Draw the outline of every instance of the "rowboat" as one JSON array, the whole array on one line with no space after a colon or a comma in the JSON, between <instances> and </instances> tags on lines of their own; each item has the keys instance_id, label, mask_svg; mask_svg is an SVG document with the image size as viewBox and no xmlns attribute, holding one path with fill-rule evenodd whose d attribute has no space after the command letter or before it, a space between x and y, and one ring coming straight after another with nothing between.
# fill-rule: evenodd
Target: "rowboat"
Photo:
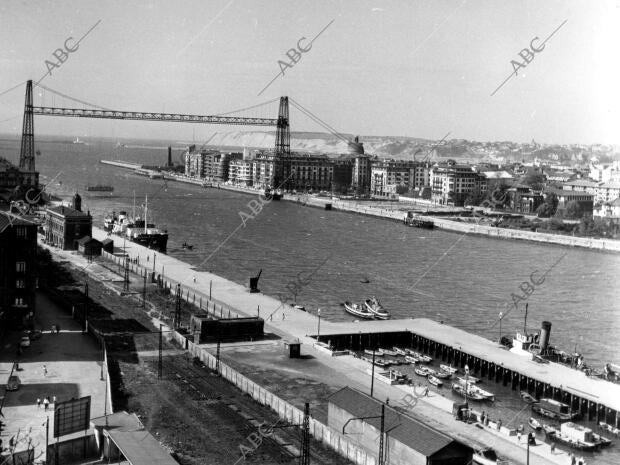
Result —
<instances>
[{"instance_id":1,"label":"rowboat","mask_svg":"<svg viewBox=\"0 0 620 465\"><path fill-rule=\"evenodd\" d=\"M384 308L375 297L370 298L372 299L367 299L364 301L364 305L367 311L373 314L376 319L386 320L391 318L390 313L386 310Z\"/></svg>"},{"instance_id":2,"label":"rowboat","mask_svg":"<svg viewBox=\"0 0 620 465\"><path fill-rule=\"evenodd\" d=\"M407 355L407 352L404 350L397 347L393 347L393 350L396 354L404 356Z\"/></svg>"},{"instance_id":3,"label":"rowboat","mask_svg":"<svg viewBox=\"0 0 620 465\"><path fill-rule=\"evenodd\" d=\"M418 359L412 356L408 355L405 356L405 361L406 361L412 364L416 364L418 361Z\"/></svg>"},{"instance_id":4,"label":"rowboat","mask_svg":"<svg viewBox=\"0 0 620 465\"><path fill-rule=\"evenodd\" d=\"M530 395L530 394L525 391L520 391L520 395L523 401L524 401L529 404L537 403L539 401L534 397Z\"/></svg>"},{"instance_id":5,"label":"rowboat","mask_svg":"<svg viewBox=\"0 0 620 465\"><path fill-rule=\"evenodd\" d=\"M427 377L428 376L428 372L426 367L416 367L414 370L414 372L418 375L423 377Z\"/></svg>"},{"instance_id":6,"label":"rowboat","mask_svg":"<svg viewBox=\"0 0 620 465\"><path fill-rule=\"evenodd\" d=\"M429 375L428 378L429 383L430 383L438 387L440 387L444 384L443 383L440 379L435 376L431 375Z\"/></svg>"},{"instance_id":7,"label":"rowboat","mask_svg":"<svg viewBox=\"0 0 620 465\"><path fill-rule=\"evenodd\" d=\"M383 353L383 354L391 356L396 356L399 354L396 351L387 349L380 349Z\"/></svg>"},{"instance_id":8,"label":"rowboat","mask_svg":"<svg viewBox=\"0 0 620 465\"><path fill-rule=\"evenodd\" d=\"M434 372L434 376L435 376L440 379L450 379L452 375L442 370L439 370Z\"/></svg>"},{"instance_id":9,"label":"rowboat","mask_svg":"<svg viewBox=\"0 0 620 465\"><path fill-rule=\"evenodd\" d=\"M467 396L467 399L471 400L480 401L486 400L486 398L478 393L470 392L469 393L469 389L466 393L465 385L461 384L454 383L453 385L452 383L452 389L455 393L460 395L464 397Z\"/></svg>"},{"instance_id":10,"label":"rowboat","mask_svg":"<svg viewBox=\"0 0 620 465\"><path fill-rule=\"evenodd\" d=\"M411 350L406 348L406 352L410 355L416 358L417 358L420 363L430 363L432 360L432 358L428 356L422 354Z\"/></svg>"},{"instance_id":11,"label":"rowboat","mask_svg":"<svg viewBox=\"0 0 620 465\"><path fill-rule=\"evenodd\" d=\"M530 417L528 421L528 425L534 430L537 431L542 429L542 424L534 418L532 417Z\"/></svg>"},{"instance_id":12,"label":"rowboat","mask_svg":"<svg viewBox=\"0 0 620 465\"><path fill-rule=\"evenodd\" d=\"M485 399L487 399L493 401L494 399L494 394L489 391L483 389L473 384L469 383L467 384L468 396L470 395L468 394L473 394L478 395ZM459 385L465 387L466 384L463 382L459 382Z\"/></svg>"},{"instance_id":13,"label":"rowboat","mask_svg":"<svg viewBox=\"0 0 620 465\"><path fill-rule=\"evenodd\" d=\"M364 352L366 354L372 356L374 352L375 357L376 356L383 356L384 354L382 350L380 349L374 351L369 349L365 349Z\"/></svg>"},{"instance_id":14,"label":"rowboat","mask_svg":"<svg viewBox=\"0 0 620 465\"><path fill-rule=\"evenodd\" d=\"M349 300L344 303L345 310L350 314L361 318L368 319L374 319L374 313L364 310L359 304L351 303Z\"/></svg>"},{"instance_id":15,"label":"rowboat","mask_svg":"<svg viewBox=\"0 0 620 465\"><path fill-rule=\"evenodd\" d=\"M453 374L457 373L458 371L458 369L451 366L452 365L441 364L440 367L440 369L448 373Z\"/></svg>"}]
</instances>

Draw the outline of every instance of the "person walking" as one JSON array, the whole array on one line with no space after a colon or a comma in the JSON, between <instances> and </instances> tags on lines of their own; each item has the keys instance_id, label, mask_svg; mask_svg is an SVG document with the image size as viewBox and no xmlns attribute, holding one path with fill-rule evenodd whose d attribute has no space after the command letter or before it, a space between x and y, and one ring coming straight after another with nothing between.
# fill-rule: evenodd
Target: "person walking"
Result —
<instances>
[{"instance_id":1,"label":"person walking","mask_svg":"<svg viewBox=\"0 0 620 465\"><path fill-rule=\"evenodd\" d=\"M53 403L55 406L56 402L56 396L53 396Z\"/></svg>"},{"instance_id":2,"label":"person walking","mask_svg":"<svg viewBox=\"0 0 620 465\"><path fill-rule=\"evenodd\" d=\"M521 442L521 433L519 430L517 433L517 440L520 445Z\"/></svg>"},{"instance_id":3,"label":"person walking","mask_svg":"<svg viewBox=\"0 0 620 465\"><path fill-rule=\"evenodd\" d=\"M39 398L37 398L37 409L40 409L41 401L41 399Z\"/></svg>"},{"instance_id":4,"label":"person walking","mask_svg":"<svg viewBox=\"0 0 620 465\"><path fill-rule=\"evenodd\" d=\"M45 364L44 363L42 367L44 376L47 376L48 370L47 372L47 368Z\"/></svg>"},{"instance_id":5,"label":"person walking","mask_svg":"<svg viewBox=\"0 0 620 465\"><path fill-rule=\"evenodd\" d=\"M46 411L48 410L49 402L48 398L46 397L45 397L43 402L44 406L44 410Z\"/></svg>"}]
</instances>

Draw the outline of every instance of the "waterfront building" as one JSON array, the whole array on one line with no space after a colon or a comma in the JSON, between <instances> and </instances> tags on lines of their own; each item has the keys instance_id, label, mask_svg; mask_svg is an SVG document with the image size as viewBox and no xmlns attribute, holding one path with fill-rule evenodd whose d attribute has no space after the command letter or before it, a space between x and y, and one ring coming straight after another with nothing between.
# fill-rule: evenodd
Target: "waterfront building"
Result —
<instances>
[{"instance_id":1,"label":"waterfront building","mask_svg":"<svg viewBox=\"0 0 620 465\"><path fill-rule=\"evenodd\" d=\"M12 326L28 325L32 320L35 310L36 268L37 236L37 224L25 218L14 216L7 213L0 213L0 328L6 328Z\"/></svg>"},{"instance_id":2,"label":"waterfront building","mask_svg":"<svg viewBox=\"0 0 620 465\"><path fill-rule=\"evenodd\" d=\"M185 153L184 157L185 161L185 176L186 176L204 179L205 175L205 157L208 152L204 150L196 151L196 146L192 144Z\"/></svg>"},{"instance_id":3,"label":"waterfront building","mask_svg":"<svg viewBox=\"0 0 620 465\"><path fill-rule=\"evenodd\" d=\"M463 206L466 198L468 194L477 192L482 193L486 192L488 184L486 178L475 171L471 165L463 164L458 164L453 160L448 160L448 162L435 164L431 170L432 200L440 204L446 205Z\"/></svg>"},{"instance_id":4,"label":"waterfront building","mask_svg":"<svg viewBox=\"0 0 620 465\"><path fill-rule=\"evenodd\" d=\"M206 179L218 182L225 182L228 180L229 172L229 167L231 160L243 158L241 153L222 153L218 151L210 151L206 153L204 160L204 175Z\"/></svg>"},{"instance_id":5,"label":"waterfront building","mask_svg":"<svg viewBox=\"0 0 620 465\"><path fill-rule=\"evenodd\" d=\"M252 182L253 186L261 189L277 187L275 184L276 180L276 157L272 151L260 151L255 156L253 160L253 165Z\"/></svg>"},{"instance_id":6,"label":"waterfront building","mask_svg":"<svg viewBox=\"0 0 620 465\"><path fill-rule=\"evenodd\" d=\"M46 209L45 228L45 237L46 243L64 250L78 250L78 241L85 236L92 236L92 218L90 213L85 213L81 211L81 197L76 193L73 199L72 207L59 206Z\"/></svg>"},{"instance_id":7,"label":"waterfront building","mask_svg":"<svg viewBox=\"0 0 620 465\"><path fill-rule=\"evenodd\" d=\"M414 186L415 168L416 163L413 161L387 159L375 161L371 167L371 181L370 190L373 195L382 195L398 193L399 187L404 191L412 190Z\"/></svg>"},{"instance_id":8,"label":"waterfront building","mask_svg":"<svg viewBox=\"0 0 620 465\"><path fill-rule=\"evenodd\" d=\"M370 192L371 176L371 172L372 164L376 157L373 159L370 155L362 154L358 154L354 156L354 161L352 177L352 187L357 195L365 195Z\"/></svg>"},{"instance_id":9,"label":"waterfront building","mask_svg":"<svg viewBox=\"0 0 620 465\"><path fill-rule=\"evenodd\" d=\"M332 191L340 193L347 193L351 187L353 178L353 173L354 159L348 155L343 155L339 158L331 160L333 168L332 185Z\"/></svg>"},{"instance_id":10,"label":"waterfront building","mask_svg":"<svg viewBox=\"0 0 620 465\"><path fill-rule=\"evenodd\" d=\"M384 424L389 433L385 435L384 451L386 463L397 465L416 465L439 464L464 465L471 463L473 450L459 441L419 420L386 405L384 412ZM363 451L378 457L381 432L381 420L382 402L350 387L344 387L329 397L328 410L328 425L334 433L341 435L344 440L353 443ZM397 402L399 407L407 409L407 398L413 399L414 395L409 395Z\"/></svg>"},{"instance_id":11,"label":"waterfront building","mask_svg":"<svg viewBox=\"0 0 620 465\"><path fill-rule=\"evenodd\" d=\"M305 191L330 190L332 186L333 172L333 165L327 156L322 154L321 155L297 153L294 152L279 159L282 164L282 171L283 179L286 180L286 186L288 190Z\"/></svg>"},{"instance_id":12,"label":"waterfront building","mask_svg":"<svg viewBox=\"0 0 620 465\"><path fill-rule=\"evenodd\" d=\"M249 186L253 186L254 161L247 159L237 159L230 160L228 180L236 185Z\"/></svg>"}]
</instances>

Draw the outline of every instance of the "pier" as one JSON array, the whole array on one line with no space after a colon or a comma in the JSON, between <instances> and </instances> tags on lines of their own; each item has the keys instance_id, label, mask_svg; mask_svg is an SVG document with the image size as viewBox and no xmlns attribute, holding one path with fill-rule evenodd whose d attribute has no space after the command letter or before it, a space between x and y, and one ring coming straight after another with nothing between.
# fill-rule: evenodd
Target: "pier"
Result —
<instances>
[{"instance_id":1,"label":"pier","mask_svg":"<svg viewBox=\"0 0 620 465\"><path fill-rule=\"evenodd\" d=\"M429 355L461 369L467 364L471 374L483 379L487 379L510 387L514 390L523 390L537 397L549 397L567 404L590 420L603 421L618 427L620 423L620 385L597 378L588 377L585 373L557 363L538 363L527 357L513 353L492 341L456 328L427 319L402 319L385 321L371 321L357 324L353 333L351 323L333 323L323 327L320 336L323 341L329 340L334 349L360 350L396 346L407 347Z\"/></svg>"},{"instance_id":2,"label":"pier","mask_svg":"<svg viewBox=\"0 0 620 465\"><path fill-rule=\"evenodd\" d=\"M132 170L141 169L143 165L124 161L116 160L100 160L100 163L113 166Z\"/></svg>"}]
</instances>

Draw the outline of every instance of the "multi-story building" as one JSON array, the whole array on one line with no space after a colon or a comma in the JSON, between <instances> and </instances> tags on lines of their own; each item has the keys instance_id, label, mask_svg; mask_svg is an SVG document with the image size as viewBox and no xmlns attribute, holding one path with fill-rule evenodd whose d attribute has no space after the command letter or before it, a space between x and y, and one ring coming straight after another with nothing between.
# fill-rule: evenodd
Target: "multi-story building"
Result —
<instances>
[{"instance_id":1,"label":"multi-story building","mask_svg":"<svg viewBox=\"0 0 620 465\"><path fill-rule=\"evenodd\" d=\"M265 151L260 151L255 156L253 160L253 174L252 172L253 180L253 186L261 189L278 187L276 184L276 158L273 152Z\"/></svg>"},{"instance_id":2,"label":"multi-story building","mask_svg":"<svg viewBox=\"0 0 620 465\"><path fill-rule=\"evenodd\" d=\"M291 153L291 154L281 158L277 161L283 165L282 173L287 189L300 191L331 190L332 186L333 172L333 165L326 155Z\"/></svg>"},{"instance_id":3,"label":"multi-story building","mask_svg":"<svg viewBox=\"0 0 620 465\"><path fill-rule=\"evenodd\" d=\"M185 175L187 176L199 178L205 178L205 157L207 153L205 150L197 151L195 145L191 145L185 154Z\"/></svg>"},{"instance_id":4,"label":"multi-story building","mask_svg":"<svg viewBox=\"0 0 620 465\"><path fill-rule=\"evenodd\" d=\"M247 159L234 159L230 161L228 180L234 184L246 186L252 186L253 184L254 161Z\"/></svg>"},{"instance_id":5,"label":"multi-story building","mask_svg":"<svg viewBox=\"0 0 620 465\"><path fill-rule=\"evenodd\" d=\"M348 155L344 155L336 159L331 160L333 168L332 185L332 191L339 193L347 193L351 187L353 178L353 171L354 161L352 157Z\"/></svg>"},{"instance_id":6,"label":"multi-story building","mask_svg":"<svg viewBox=\"0 0 620 465\"><path fill-rule=\"evenodd\" d=\"M212 150L204 149L197 151L195 146L191 146L185 154L185 175L217 182L226 182L229 177L229 171L230 161L243 158L241 153L223 153L217 150Z\"/></svg>"},{"instance_id":7,"label":"multi-story building","mask_svg":"<svg viewBox=\"0 0 620 465\"><path fill-rule=\"evenodd\" d=\"M371 178L371 171L373 160L371 156L364 154L357 154L354 159L352 178L352 187L358 195L368 194L370 192Z\"/></svg>"},{"instance_id":8,"label":"multi-story building","mask_svg":"<svg viewBox=\"0 0 620 465\"><path fill-rule=\"evenodd\" d=\"M37 224L27 219L11 215L7 213L0 213L0 327L28 325L32 321L35 309L36 267L37 235Z\"/></svg>"},{"instance_id":9,"label":"multi-story building","mask_svg":"<svg viewBox=\"0 0 620 465\"><path fill-rule=\"evenodd\" d=\"M595 201L598 203L606 203L611 202L620 197L620 182L610 182L598 185L597 187L595 197Z\"/></svg>"},{"instance_id":10,"label":"multi-story building","mask_svg":"<svg viewBox=\"0 0 620 465\"><path fill-rule=\"evenodd\" d=\"M431 178L432 198L436 203L447 205L463 206L466 198L470 193L477 192L481 193L486 192L487 184L486 178L475 171L472 166L464 164L458 164L452 160L447 161L449 162L434 165L431 170Z\"/></svg>"},{"instance_id":11,"label":"multi-story building","mask_svg":"<svg viewBox=\"0 0 620 465\"><path fill-rule=\"evenodd\" d=\"M559 190L549 190L556 195L558 199L557 212L565 211L568 204L573 201L578 203L582 211L585 216L592 216L593 212L594 199L594 195L586 192L558 189Z\"/></svg>"},{"instance_id":12,"label":"multi-story building","mask_svg":"<svg viewBox=\"0 0 620 465\"><path fill-rule=\"evenodd\" d=\"M377 195L382 195L392 193L396 193L398 187L403 187L408 190L412 188L415 174L415 162L411 161L395 160L381 160L373 163L371 167L371 184L370 189L372 194Z\"/></svg>"},{"instance_id":13,"label":"multi-story building","mask_svg":"<svg viewBox=\"0 0 620 465\"><path fill-rule=\"evenodd\" d=\"M78 240L86 236L92 236L92 218L90 214L81 211L81 197L76 193L73 199L72 207L59 206L46 209L45 230L45 235L46 243L64 250L78 250Z\"/></svg>"},{"instance_id":14,"label":"multi-story building","mask_svg":"<svg viewBox=\"0 0 620 465\"><path fill-rule=\"evenodd\" d=\"M586 192L592 194L596 196L598 189L599 183L590 180L582 179L576 179L576 180L565 182L562 186L562 190L569 190L573 191Z\"/></svg>"}]
</instances>

